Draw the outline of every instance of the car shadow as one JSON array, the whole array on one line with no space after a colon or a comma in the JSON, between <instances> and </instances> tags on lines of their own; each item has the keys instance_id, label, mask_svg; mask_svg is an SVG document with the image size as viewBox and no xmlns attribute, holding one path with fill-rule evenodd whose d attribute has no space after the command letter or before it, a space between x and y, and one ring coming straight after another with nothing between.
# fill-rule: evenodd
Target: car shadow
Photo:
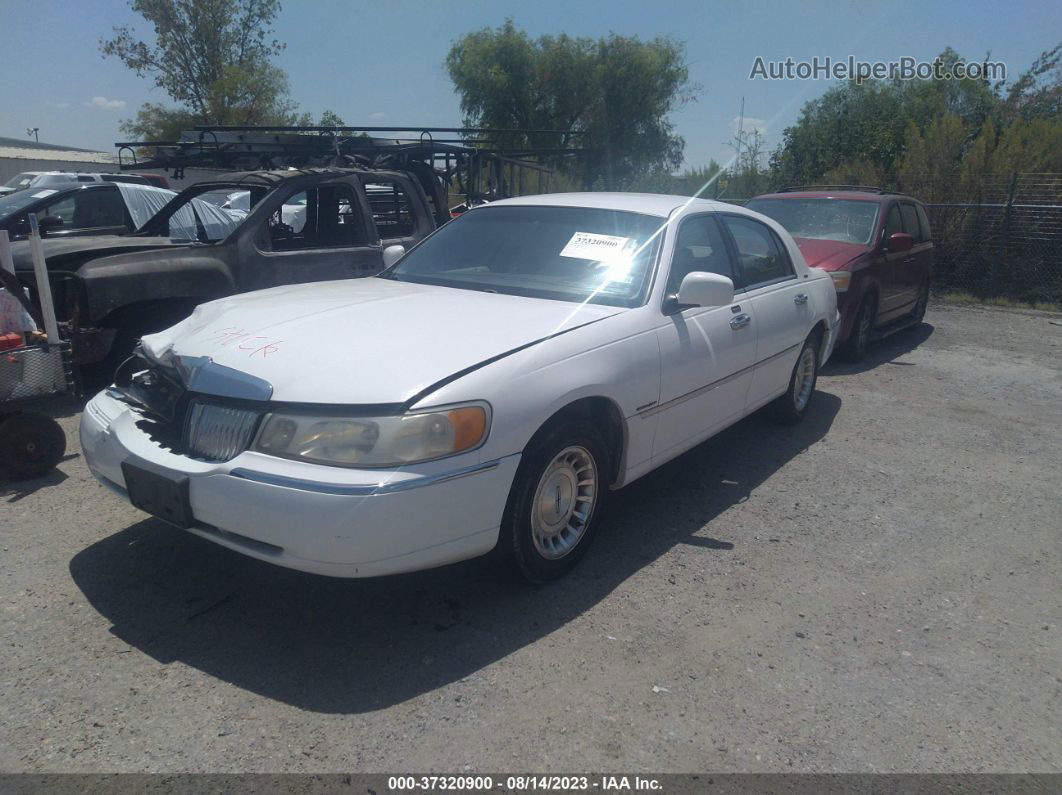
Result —
<instances>
[{"instance_id":1,"label":"car shadow","mask_svg":"<svg viewBox=\"0 0 1062 795\"><path fill-rule=\"evenodd\" d=\"M832 356L823 369L825 375L851 375L863 373L883 365L915 366L914 362L899 362L895 360L917 348L929 339L936 328L931 324L924 322L896 332L871 344L864 359L858 362L847 362Z\"/></svg>"},{"instance_id":2,"label":"car shadow","mask_svg":"<svg viewBox=\"0 0 1062 795\"><path fill-rule=\"evenodd\" d=\"M250 559L152 519L141 521L82 550L70 561L70 575L95 609L111 623L113 635L163 664L179 661L236 686L304 709L325 713L358 713L381 709L461 679L550 634L601 601L628 578L678 544L691 545L704 557L725 554L749 540L734 535L718 518L729 507L744 500L780 468L826 436L842 403L838 396L820 391L801 425L781 428L760 414L748 418L613 495L598 537L577 569L566 578L539 588L526 586L485 558L424 572L375 579L343 580L304 574Z\"/></svg>"}]
</instances>

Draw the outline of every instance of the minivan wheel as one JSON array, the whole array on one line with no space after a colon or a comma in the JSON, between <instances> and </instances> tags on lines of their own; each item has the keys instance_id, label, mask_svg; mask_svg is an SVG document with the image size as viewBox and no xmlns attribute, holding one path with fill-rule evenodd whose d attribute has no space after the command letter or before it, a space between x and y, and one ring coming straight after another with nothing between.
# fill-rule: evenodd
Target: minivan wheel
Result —
<instances>
[{"instance_id":1,"label":"minivan wheel","mask_svg":"<svg viewBox=\"0 0 1062 795\"><path fill-rule=\"evenodd\" d=\"M504 516L499 541L499 549L527 582L540 583L555 579L570 571L586 551L592 539L608 489L609 462L606 443L595 426L563 421L546 432L526 450L515 478Z\"/></svg>"},{"instance_id":2,"label":"minivan wheel","mask_svg":"<svg viewBox=\"0 0 1062 795\"><path fill-rule=\"evenodd\" d=\"M915 323L922 323L927 310L929 294L929 286L927 281L920 288L917 301L912 315Z\"/></svg>"},{"instance_id":3,"label":"minivan wheel","mask_svg":"<svg viewBox=\"0 0 1062 795\"><path fill-rule=\"evenodd\" d=\"M876 299L871 295L867 295L863 299L858 310L851 332L841 349L840 353L845 360L852 362L859 362L865 357L870 344L873 331L876 312Z\"/></svg>"},{"instance_id":4,"label":"minivan wheel","mask_svg":"<svg viewBox=\"0 0 1062 795\"><path fill-rule=\"evenodd\" d=\"M775 419L784 424L796 424L802 420L813 398L817 381L817 374L819 366L819 334L812 334L804 343L793 369L788 387L785 393L775 400L772 406Z\"/></svg>"}]
</instances>

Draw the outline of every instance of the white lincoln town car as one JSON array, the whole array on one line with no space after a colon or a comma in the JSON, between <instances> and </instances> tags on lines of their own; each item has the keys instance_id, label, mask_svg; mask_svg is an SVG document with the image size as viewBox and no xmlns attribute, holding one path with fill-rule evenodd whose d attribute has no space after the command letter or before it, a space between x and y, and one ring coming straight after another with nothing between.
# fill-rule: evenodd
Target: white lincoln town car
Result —
<instances>
[{"instance_id":1,"label":"white lincoln town car","mask_svg":"<svg viewBox=\"0 0 1062 795\"><path fill-rule=\"evenodd\" d=\"M773 220L733 205L674 196L585 192L503 200L471 210L405 253L395 246L384 253L391 266L375 277L285 286L213 301L165 332L144 337L137 354L84 410L80 434L87 464L102 484L141 509L209 540L264 561L324 575L360 578L432 567L497 551L533 582L549 580L569 571L589 546L609 491L620 488L763 406L788 423L800 421L813 398L818 368L831 354L838 317L834 285L826 273L808 267L788 233Z\"/></svg>"}]
</instances>

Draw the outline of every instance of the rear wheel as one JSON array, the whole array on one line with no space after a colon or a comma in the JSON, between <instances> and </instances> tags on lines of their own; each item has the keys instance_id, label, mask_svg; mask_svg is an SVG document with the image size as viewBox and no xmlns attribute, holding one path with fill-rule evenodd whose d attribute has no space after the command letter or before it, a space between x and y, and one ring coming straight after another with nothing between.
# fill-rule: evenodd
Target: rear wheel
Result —
<instances>
[{"instance_id":1,"label":"rear wheel","mask_svg":"<svg viewBox=\"0 0 1062 795\"><path fill-rule=\"evenodd\" d=\"M840 353L845 360L852 362L859 362L865 357L871 341L876 313L876 299L872 294L864 297L857 312L850 335L841 348Z\"/></svg>"},{"instance_id":2,"label":"rear wheel","mask_svg":"<svg viewBox=\"0 0 1062 795\"><path fill-rule=\"evenodd\" d=\"M34 412L20 412L9 416L0 423L0 470L11 480L23 480L42 477L55 467L63 457L66 449L65 433L56 421L50 417Z\"/></svg>"},{"instance_id":3,"label":"rear wheel","mask_svg":"<svg viewBox=\"0 0 1062 795\"><path fill-rule=\"evenodd\" d=\"M607 446L601 434L594 426L562 421L536 439L524 454L513 485L503 520L499 542L500 550L528 582L539 583L559 578L573 568L589 546L608 490L607 474L610 470Z\"/></svg>"},{"instance_id":4,"label":"rear wheel","mask_svg":"<svg viewBox=\"0 0 1062 795\"><path fill-rule=\"evenodd\" d=\"M814 333L805 341L793 369L787 391L773 402L772 409L775 419L785 424L796 424L802 420L814 395L819 365L819 356L820 334Z\"/></svg>"}]
</instances>

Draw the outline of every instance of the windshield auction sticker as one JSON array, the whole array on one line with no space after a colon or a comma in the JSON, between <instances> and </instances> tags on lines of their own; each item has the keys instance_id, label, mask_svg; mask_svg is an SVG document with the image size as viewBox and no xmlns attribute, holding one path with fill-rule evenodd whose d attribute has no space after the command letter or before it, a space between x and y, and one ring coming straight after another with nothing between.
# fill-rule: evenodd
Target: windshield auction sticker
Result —
<instances>
[{"instance_id":1,"label":"windshield auction sticker","mask_svg":"<svg viewBox=\"0 0 1062 795\"><path fill-rule=\"evenodd\" d=\"M576 232L561 251L559 256L597 261L606 261L624 252L630 238L583 232Z\"/></svg>"}]
</instances>

